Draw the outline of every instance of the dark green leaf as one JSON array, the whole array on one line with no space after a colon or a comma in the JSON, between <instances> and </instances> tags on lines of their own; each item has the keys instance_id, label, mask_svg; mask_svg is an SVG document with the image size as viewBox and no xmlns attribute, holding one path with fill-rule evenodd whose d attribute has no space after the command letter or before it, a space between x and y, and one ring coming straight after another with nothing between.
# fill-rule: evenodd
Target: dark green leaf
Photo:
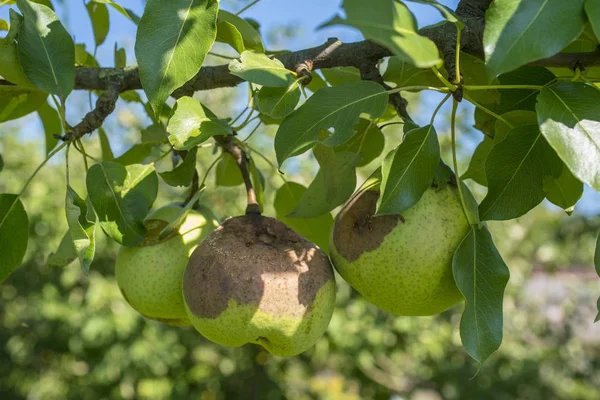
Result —
<instances>
[{"instance_id":1,"label":"dark green leaf","mask_svg":"<svg viewBox=\"0 0 600 400\"><path fill-rule=\"evenodd\" d=\"M0 122L16 119L28 114L36 110L43 105L46 101L48 94L37 89L17 86L0 85Z\"/></svg>"},{"instance_id":2,"label":"dark green leaf","mask_svg":"<svg viewBox=\"0 0 600 400\"><path fill-rule=\"evenodd\" d=\"M332 86L337 86L343 83L350 82L357 82L361 80L360 72L357 68L353 67L335 67L333 68L327 68L321 69L321 73L322 73L326 81Z\"/></svg>"},{"instance_id":3,"label":"dark green leaf","mask_svg":"<svg viewBox=\"0 0 600 400\"><path fill-rule=\"evenodd\" d=\"M422 68L428 68L441 63L436 45L429 39L418 34L416 20L406 5L400 2L385 0L374 0L366 2L362 0L344 0L343 7L346 14L346 19L336 17L322 26L328 26L341 24L355 27L361 31L366 39L372 40L386 47L403 60Z\"/></svg>"},{"instance_id":4,"label":"dark green leaf","mask_svg":"<svg viewBox=\"0 0 600 400\"><path fill-rule=\"evenodd\" d=\"M170 142L176 150L186 150L196 146L204 142L214 135L228 135L232 133L231 127L223 121L217 119L212 112L191 97L184 96L177 100L176 105L167 125L168 138Z\"/></svg>"},{"instance_id":5,"label":"dark green leaf","mask_svg":"<svg viewBox=\"0 0 600 400\"><path fill-rule=\"evenodd\" d=\"M486 14L486 20L483 41L487 64L490 69L496 74L509 71L536 60L554 55L579 36L583 29L586 22L583 10L583 0L562 1L532 0L525 1L517 0L495 0L490 6Z\"/></svg>"},{"instance_id":6,"label":"dark green leaf","mask_svg":"<svg viewBox=\"0 0 600 400\"><path fill-rule=\"evenodd\" d=\"M182 163L170 171L159 173L162 179L170 186L181 186L188 187L191 183L195 172L197 152L197 148L193 148L189 150Z\"/></svg>"},{"instance_id":7,"label":"dark green leaf","mask_svg":"<svg viewBox=\"0 0 600 400\"><path fill-rule=\"evenodd\" d=\"M151 154L152 150L155 145L154 143L141 143L134 145L130 148L123 154L117 158L114 159L114 161L123 165L129 165L142 163Z\"/></svg>"},{"instance_id":8,"label":"dark green leaf","mask_svg":"<svg viewBox=\"0 0 600 400\"><path fill-rule=\"evenodd\" d=\"M543 88L538 97L537 110L539 126L544 136L576 178L600 192L600 91L596 88L586 84L574 82L559 82L548 87Z\"/></svg>"},{"instance_id":9,"label":"dark green leaf","mask_svg":"<svg viewBox=\"0 0 600 400\"><path fill-rule=\"evenodd\" d=\"M138 164L125 166L112 162L103 162L90 167L88 172L86 182L88 193L99 220L102 228L112 239L125 246L131 247L143 242L145 231L143 221L156 198L158 185L158 178L154 170L153 164L143 165Z\"/></svg>"},{"instance_id":10,"label":"dark green leaf","mask_svg":"<svg viewBox=\"0 0 600 400\"><path fill-rule=\"evenodd\" d=\"M0 173L3 169L4 167L4 163L1 153L0 155Z\"/></svg>"},{"instance_id":11,"label":"dark green leaf","mask_svg":"<svg viewBox=\"0 0 600 400\"><path fill-rule=\"evenodd\" d=\"M219 21L217 25L217 33L215 41L228 44L236 51L240 54L245 50L243 39L241 34L234 25L226 21ZM220 9L219 14L223 11Z\"/></svg>"},{"instance_id":12,"label":"dark green leaf","mask_svg":"<svg viewBox=\"0 0 600 400\"><path fill-rule=\"evenodd\" d=\"M374 119L382 115L386 109L388 100L387 92L379 84L367 81L346 83L339 86L324 88L318 91L312 96L300 107L283 121L278 130L274 141L279 166L288 158L303 153L316 143L320 132L329 128L335 129L323 143L328 146L339 146L348 141L354 134L354 125L358 122L361 113L367 113Z\"/></svg>"},{"instance_id":13,"label":"dark green leaf","mask_svg":"<svg viewBox=\"0 0 600 400\"><path fill-rule=\"evenodd\" d=\"M216 169L216 186L235 186L240 185L244 183L243 178L240 171L238 166L234 158L228 153L224 153L221 159L217 164Z\"/></svg>"},{"instance_id":14,"label":"dark green leaf","mask_svg":"<svg viewBox=\"0 0 600 400\"><path fill-rule=\"evenodd\" d=\"M552 203L562 208L570 215L573 211L576 203L581 197L583 193L583 183L573 176L573 175L566 166L563 166L562 171L559 177L547 176L544 177L544 190L547 192L546 197Z\"/></svg>"},{"instance_id":15,"label":"dark green leaf","mask_svg":"<svg viewBox=\"0 0 600 400\"><path fill-rule=\"evenodd\" d=\"M436 131L432 124L408 132L402 143L385 158L382 169L381 195L378 200L376 215L386 215L399 214L416 204L427 189L431 186L434 174L440 162L440 149Z\"/></svg>"},{"instance_id":16,"label":"dark green leaf","mask_svg":"<svg viewBox=\"0 0 600 400\"><path fill-rule=\"evenodd\" d=\"M171 0L167 2L159 0L148 0L137 31L135 48L135 52L138 63L142 86L156 115L160 115L164 103L173 91L194 77L202 65L206 55L216 38L216 24L218 5L218 0Z\"/></svg>"},{"instance_id":17,"label":"dark green leaf","mask_svg":"<svg viewBox=\"0 0 600 400\"><path fill-rule=\"evenodd\" d=\"M83 272L87 275L90 266L93 260L95 252L95 218L91 221L87 220L88 208L87 202L80 198L76 192L69 186L67 186L66 203L66 216L73 247L80 261Z\"/></svg>"},{"instance_id":18,"label":"dark green leaf","mask_svg":"<svg viewBox=\"0 0 600 400\"><path fill-rule=\"evenodd\" d=\"M236 15L224 10L219 10L218 17L219 23L224 22L228 23L234 26L241 36L243 40L243 45L246 50L253 50L259 52L264 52L264 47L257 29L251 25L248 21Z\"/></svg>"},{"instance_id":19,"label":"dark green leaf","mask_svg":"<svg viewBox=\"0 0 600 400\"><path fill-rule=\"evenodd\" d=\"M383 150L385 143L384 135L374 122L363 118L361 118L356 126L356 133L349 141L342 145L334 148L335 152L345 152L356 153L360 155L360 160L356 166L359 167L367 165L374 159L380 155Z\"/></svg>"},{"instance_id":20,"label":"dark green leaf","mask_svg":"<svg viewBox=\"0 0 600 400\"><path fill-rule=\"evenodd\" d=\"M416 67L410 63L403 61L400 57L389 57L387 68L382 78L386 81L395 83L398 87L413 86L427 86L440 87L443 85L431 68L422 68Z\"/></svg>"},{"instance_id":21,"label":"dark green leaf","mask_svg":"<svg viewBox=\"0 0 600 400\"><path fill-rule=\"evenodd\" d=\"M108 137L103 127L98 128L98 134L100 142L101 149L102 155L102 160L105 161L111 161L114 159L114 155L112 151Z\"/></svg>"},{"instance_id":22,"label":"dark green leaf","mask_svg":"<svg viewBox=\"0 0 600 400\"><path fill-rule=\"evenodd\" d=\"M531 111L515 110L503 114L502 118L512 125L510 126L499 119L495 119L494 137L492 138L486 135L482 141L475 150L471 158L467 171L463 174L462 179L471 179L483 186L487 186L487 179L485 173L485 163L490 152L494 145L505 139L511 127L516 127L524 125L535 124L537 117L535 113Z\"/></svg>"},{"instance_id":23,"label":"dark green leaf","mask_svg":"<svg viewBox=\"0 0 600 400\"><path fill-rule=\"evenodd\" d=\"M0 282L4 281L21 263L25 254L27 248L29 231L28 218L23 205L16 195L10 194L0 194L0 254L3 254L0 258Z\"/></svg>"},{"instance_id":24,"label":"dark green leaf","mask_svg":"<svg viewBox=\"0 0 600 400\"><path fill-rule=\"evenodd\" d=\"M502 341L503 319L503 297L505 288L509 279L509 271L501 256L494 245L493 240L486 226L472 226L471 230L463 240L455 252L453 259L453 275L459 289L465 298L466 302L460 325L460 333L463 345L470 356L479 363L483 363L492 353L498 349Z\"/></svg>"},{"instance_id":25,"label":"dark green leaf","mask_svg":"<svg viewBox=\"0 0 600 400\"><path fill-rule=\"evenodd\" d=\"M488 192L480 206L480 220L506 220L522 216L542 201L546 194L543 183L546 175L557 177L561 174L562 165L556 154L544 139L536 125L525 125L510 130L505 140L494 146L487 159L485 168L488 184Z\"/></svg>"},{"instance_id":26,"label":"dark green leaf","mask_svg":"<svg viewBox=\"0 0 600 400\"><path fill-rule=\"evenodd\" d=\"M233 74L249 82L264 86L287 87L294 81L295 76L291 71L287 70L283 64L278 59L270 58L265 54L252 51L244 51L241 55L240 59L232 60L229 65L229 71Z\"/></svg>"},{"instance_id":27,"label":"dark green leaf","mask_svg":"<svg viewBox=\"0 0 600 400\"><path fill-rule=\"evenodd\" d=\"M598 41L600 41L600 3L596 0L585 0L585 10L587 14L589 21Z\"/></svg>"},{"instance_id":28,"label":"dark green leaf","mask_svg":"<svg viewBox=\"0 0 600 400\"><path fill-rule=\"evenodd\" d=\"M283 118L293 112L301 97L301 92L297 82L293 82L289 87L270 87L266 86L262 87L257 96L257 104L260 112L274 118Z\"/></svg>"},{"instance_id":29,"label":"dark green leaf","mask_svg":"<svg viewBox=\"0 0 600 400\"><path fill-rule=\"evenodd\" d=\"M320 167L319 171L314 179L298 203L295 209L286 217L299 218L314 218L330 212L336 207L344 203L352 194L356 186L356 166L360 158L359 154L344 152L335 152L332 148L317 144L313 149L316 158L319 163Z\"/></svg>"},{"instance_id":30,"label":"dark green leaf","mask_svg":"<svg viewBox=\"0 0 600 400\"><path fill-rule=\"evenodd\" d=\"M109 30L109 16L107 7L105 4L95 1L90 1L86 6L86 8L91 20L95 42L96 47L101 45L105 40Z\"/></svg>"},{"instance_id":31,"label":"dark green leaf","mask_svg":"<svg viewBox=\"0 0 600 400\"><path fill-rule=\"evenodd\" d=\"M46 154L49 154L51 150L55 147L58 142L54 135L62 135L62 125L60 117L57 111L53 108L45 101L39 109L38 107L37 113L41 120L42 124L44 128L45 136L45 146Z\"/></svg>"},{"instance_id":32,"label":"dark green leaf","mask_svg":"<svg viewBox=\"0 0 600 400\"><path fill-rule=\"evenodd\" d=\"M285 217L295 209L298 203L303 196L307 189L304 186L294 182L288 182L277 190L273 204L276 212L276 217L284 223L292 228L300 234L320 247L323 251L328 252L329 238L329 234L333 226L333 218L330 213L327 213L315 218L291 218Z\"/></svg>"},{"instance_id":33,"label":"dark green leaf","mask_svg":"<svg viewBox=\"0 0 600 400\"><path fill-rule=\"evenodd\" d=\"M16 85L31 89L37 89L35 85L28 79L20 63L18 56L17 44L13 39L9 39L8 36L4 38L0 38L0 75L8 81ZM11 14L19 15L11 9Z\"/></svg>"},{"instance_id":34,"label":"dark green leaf","mask_svg":"<svg viewBox=\"0 0 600 400\"><path fill-rule=\"evenodd\" d=\"M56 252L50 254L47 261L47 265L54 267L65 267L78 258L77 252L74 247L70 232L68 230L63 237Z\"/></svg>"},{"instance_id":35,"label":"dark green leaf","mask_svg":"<svg viewBox=\"0 0 600 400\"><path fill-rule=\"evenodd\" d=\"M73 89L75 77L75 56L73 40L52 10L46 6L33 3L26 0L17 0L17 4L24 17L23 24L19 33L18 52L20 61L26 75L39 89L57 95L64 101Z\"/></svg>"}]
</instances>

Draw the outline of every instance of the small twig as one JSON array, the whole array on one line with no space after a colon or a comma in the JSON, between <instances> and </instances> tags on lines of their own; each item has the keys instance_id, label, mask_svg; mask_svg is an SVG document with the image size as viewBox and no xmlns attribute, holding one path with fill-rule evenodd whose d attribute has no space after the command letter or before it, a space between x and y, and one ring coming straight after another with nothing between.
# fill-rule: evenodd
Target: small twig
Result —
<instances>
[{"instance_id":1,"label":"small twig","mask_svg":"<svg viewBox=\"0 0 600 400\"><path fill-rule=\"evenodd\" d=\"M230 154L234 159L240 171L243 178L247 193L247 206L245 214L250 217L260 216L261 214L255 191L252 184L248 167L248 158L246 154L238 145L231 135L224 136L222 135L218 135L213 137L214 139L224 151Z\"/></svg>"},{"instance_id":2,"label":"small twig","mask_svg":"<svg viewBox=\"0 0 600 400\"><path fill-rule=\"evenodd\" d=\"M121 90L121 79L117 76L115 76L110 79L107 88L99 97L96 102L96 106L92 111L88 112L80 123L73 127L71 132L65 134L62 139L66 141L79 139L84 135L92 132L101 127L105 119L113 112Z\"/></svg>"}]
</instances>

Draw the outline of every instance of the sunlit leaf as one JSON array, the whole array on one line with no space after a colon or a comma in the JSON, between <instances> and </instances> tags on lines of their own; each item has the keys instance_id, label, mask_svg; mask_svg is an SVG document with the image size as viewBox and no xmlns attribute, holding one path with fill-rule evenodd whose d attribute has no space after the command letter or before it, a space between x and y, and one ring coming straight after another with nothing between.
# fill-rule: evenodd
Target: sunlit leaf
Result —
<instances>
[{"instance_id":1,"label":"sunlit leaf","mask_svg":"<svg viewBox=\"0 0 600 400\"><path fill-rule=\"evenodd\" d=\"M600 91L587 84L572 82L559 82L542 89L538 97L537 110L539 126L544 136L576 178L600 192Z\"/></svg>"},{"instance_id":2,"label":"sunlit leaf","mask_svg":"<svg viewBox=\"0 0 600 400\"><path fill-rule=\"evenodd\" d=\"M224 10L219 10L218 17L219 23L225 22L232 25L239 33L243 41L243 45L246 50L253 50L259 52L264 52L264 47L258 31L246 20L236 15Z\"/></svg>"},{"instance_id":3,"label":"sunlit leaf","mask_svg":"<svg viewBox=\"0 0 600 400\"><path fill-rule=\"evenodd\" d=\"M156 115L160 115L164 103L173 91L188 81L198 73L207 53L211 47L216 37L216 24L218 5L218 0L173 0L166 2L159 0L148 0L137 31L135 47L135 52L138 63L141 82Z\"/></svg>"},{"instance_id":4,"label":"sunlit leaf","mask_svg":"<svg viewBox=\"0 0 600 400\"><path fill-rule=\"evenodd\" d=\"M397 1L381 0L372 0L367 2L362 0L344 0L343 7L346 14L346 19L336 17L322 26L329 26L342 24L354 27L360 30L366 38L383 45L403 60L411 63L419 67L426 68L434 66L441 62L436 45L429 39L418 34L416 19L405 4Z\"/></svg>"},{"instance_id":5,"label":"sunlit leaf","mask_svg":"<svg viewBox=\"0 0 600 400\"><path fill-rule=\"evenodd\" d=\"M249 82L265 86L286 87L290 85L295 78L295 74L287 69L279 60L270 58L265 54L252 51L244 51L239 59L232 60L229 65L229 69L231 73Z\"/></svg>"},{"instance_id":6,"label":"sunlit leaf","mask_svg":"<svg viewBox=\"0 0 600 400\"><path fill-rule=\"evenodd\" d=\"M496 74L513 70L532 61L554 55L579 36L583 29L586 21L583 9L584 0L560 1L536 0L494 0L487 11L483 40L487 65Z\"/></svg>"},{"instance_id":7,"label":"sunlit leaf","mask_svg":"<svg viewBox=\"0 0 600 400\"><path fill-rule=\"evenodd\" d=\"M94 258L95 250L95 218L91 221L87 219L88 211L88 204L69 186L67 186L66 203L65 207L68 226L74 249L79 259L83 272L87 275L90 266Z\"/></svg>"}]
</instances>

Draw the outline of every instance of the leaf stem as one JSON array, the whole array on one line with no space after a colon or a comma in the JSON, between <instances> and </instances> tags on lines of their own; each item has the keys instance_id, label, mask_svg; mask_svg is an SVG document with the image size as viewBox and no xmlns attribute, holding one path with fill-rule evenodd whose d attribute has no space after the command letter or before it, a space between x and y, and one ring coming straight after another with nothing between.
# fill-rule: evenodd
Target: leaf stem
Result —
<instances>
[{"instance_id":1,"label":"leaf stem","mask_svg":"<svg viewBox=\"0 0 600 400\"><path fill-rule=\"evenodd\" d=\"M17 196L17 197L14 202L20 198L25 191L28 186L33 179L46 163L56 154L66 146L68 145L68 142L64 142L61 144L48 154L48 155L40 164L35 170L25 183L22 189Z\"/></svg>"},{"instance_id":2,"label":"leaf stem","mask_svg":"<svg viewBox=\"0 0 600 400\"><path fill-rule=\"evenodd\" d=\"M451 93L447 93L445 97L442 100L437 106L434 111L430 120L430 121L431 126L434 122L436 115L443 105L451 95Z\"/></svg>"},{"instance_id":3,"label":"leaf stem","mask_svg":"<svg viewBox=\"0 0 600 400\"><path fill-rule=\"evenodd\" d=\"M469 90L482 90L503 89L520 89L541 90L545 85L464 85L462 89Z\"/></svg>"},{"instance_id":4,"label":"leaf stem","mask_svg":"<svg viewBox=\"0 0 600 400\"><path fill-rule=\"evenodd\" d=\"M238 16L248 9L250 8L260 1L261 0L255 0L250 3L237 12L236 15L238 15Z\"/></svg>"},{"instance_id":5,"label":"leaf stem","mask_svg":"<svg viewBox=\"0 0 600 400\"><path fill-rule=\"evenodd\" d=\"M457 32L456 44L455 53L455 75L454 84L456 85L460 84L461 81L460 76L460 55L461 41L461 37L462 27L458 24L456 24Z\"/></svg>"},{"instance_id":6,"label":"leaf stem","mask_svg":"<svg viewBox=\"0 0 600 400\"><path fill-rule=\"evenodd\" d=\"M445 93L449 91L449 89L447 88L441 88L429 86L423 86L416 85L412 86L408 86L395 88L385 91L389 94L398 93L402 91L417 90L431 90Z\"/></svg>"},{"instance_id":7,"label":"leaf stem","mask_svg":"<svg viewBox=\"0 0 600 400\"><path fill-rule=\"evenodd\" d=\"M445 85L447 89L451 91L455 91L457 89L456 85L453 84L445 78L435 66L434 65L431 69L439 80Z\"/></svg>"},{"instance_id":8,"label":"leaf stem","mask_svg":"<svg viewBox=\"0 0 600 400\"><path fill-rule=\"evenodd\" d=\"M462 184L459 173L458 168L457 156L456 147L456 115L458 104L457 100L453 98L453 102L451 116L451 135L452 151L453 167L458 189L460 199L462 208L465 216L468 222L472 225L471 221L469 220L469 216L463 194L462 188Z\"/></svg>"},{"instance_id":9,"label":"leaf stem","mask_svg":"<svg viewBox=\"0 0 600 400\"><path fill-rule=\"evenodd\" d=\"M238 57L229 56L217 53L211 52L209 51L207 54L212 56L221 58L225 59L232 60L236 59Z\"/></svg>"},{"instance_id":10,"label":"leaf stem","mask_svg":"<svg viewBox=\"0 0 600 400\"><path fill-rule=\"evenodd\" d=\"M472 99L472 97L466 94L465 93L465 98L472 104L486 113L501 121L507 125L510 129L513 129L514 127L510 122L500 115L494 112L483 106L479 103Z\"/></svg>"}]
</instances>

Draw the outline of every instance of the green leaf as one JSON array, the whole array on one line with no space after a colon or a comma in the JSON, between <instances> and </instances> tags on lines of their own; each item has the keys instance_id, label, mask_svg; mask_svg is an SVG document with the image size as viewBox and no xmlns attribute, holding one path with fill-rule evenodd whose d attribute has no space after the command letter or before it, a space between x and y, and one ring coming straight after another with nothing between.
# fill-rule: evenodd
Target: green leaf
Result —
<instances>
[{"instance_id":1,"label":"green leaf","mask_svg":"<svg viewBox=\"0 0 600 400\"><path fill-rule=\"evenodd\" d=\"M90 1L86 6L87 11L91 20L95 42L96 47L97 47L104 43L109 30L109 16L107 6L103 3L95 1Z\"/></svg>"},{"instance_id":2,"label":"green leaf","mask_svg":"<svg viewBox=\"0 0 600 400\"><path fill-rule=\"evenodd\" d=\"M376 215L390 215L399 214L416 204L427 189L431 186L433 177L440 162L440 149L436 131L432 124L409 131L401 144L386 156L382 166L382 172L381 195L378 200Z\"/></svg>"},{"instance_id":3,"label":"green leaf","mask_svg":"<svg viewBox=\"0 0 600 400\"><path fill-rule=\"evenodd\" d=\"M11 194L0 194L0 254L3 254L0 258L0 282L4 281L21 263L25 254L27 247L29 230L28 217L22 204L17 195Z\"/></svg>"},{"instance_id":4,"label":"green leaf","mask_svg":"<svg viewBox=\"0 0 600 400\"><path fill-rule=\"evenodd\" d=\"M47 156L59 141L53 135L61 135L62 131L62 124L58 112L53 108L45 101L37 111L38 115L41 120L44 129L45 135L45 146L46 154Z\"/></svg>"},{"instance_id":5,"label":"green leaf","mask_svg":"<svg viewBox=\"0 0 600 400\"><path fill-rule=\"evenodd\" d=\"M547 193L546 198L551 202L559 207L563 208L568 215L572 213L577 202L581 197L583 193L583 183L573 176L573 175L566 166L563 166L560 176L557 178L550 176L544 177L544 189Z\"/></svg>"},{"instance_id":6,"label":"green leaf","mask_svg":"<svg viewBox=\"0 0 600 400\"><path fill-rule=\"evenodd\" d=\"M361 76L358 68L352 67L335 67L331 68L324 68L320 70L324 77L327 82L332 86L337 86L343 83L350 82L357 82L361 80Z\"/></svg>"},{"instance_id":7,"label":"green leaf","mask_svg":"<svg viewBox=\"0 0 600 400\"><path fill-rule=\"evenodd\" d=\"M125 8L119 4L111 0L92 0L97 3L101 3L109 5L128 19L132 21L134 24L138 25L140 21L140 18L134 13L129 9Z\"/></svg>"},{"instance_id":8,"label":"green leaf","mask_svg":"<svg viewBox=\"0 0 600 400\"><path fill-rule=\"evenodd\" d=\"M539 126L544 136L573 174L577 178L597 191L600 191L600 91L596 88L586 84L574 82L559 82L542 89L538 97L537 110Z\"/></svg>"},{"instance_id":9,"label":"green leaf","mask_svg":"<svg viewBox=\"0 0 600 400\"><path fill-rule=\"evenodd\" d=\"M173 169L174 170L159 173L162 179L170 186L182 186L187 187L191 184L196 168L197 147L189 150L182 163Z\"/></svg>"},{"instance_id":10,"label":"green leaf","mask_svg":"<svg viewBox=\"0 0 600 400\"><path fill-rule=\"evenodd\" d=\"M125 68L127 61L126 50L123 48L118 48L116 43L115 42L114 53L114 63L116 68ZM132 92L135 93L137 92Z\"/></svg>"},{"instance_id":11,"label":"green leaf","mask_svg":"<svg viewBox=\"0 0 600 400\"><path fill-rule=\"evenodd\" d=\"M74 247L70 232L68 230L63 237L56 252L50 254L47 261L47 266L58 267L65 267L78 258L77 252Z\"/></svg>"},{"instance_id":12,"label":"green leaf","mask_svg":"<svg viewBox=\"0 0 600 400\"><path fill-rule=\"evenodd\" d=\"M236 15L224 10L219 10L218 17L219 23L225 22L232 25L238 32L243 40L243 45L246 50L253 50L261 53L265 50L260 36L257 30L246 20Z\"/></svg>"},{"instance_id":13,"label":"green leaf","mask_svg":"<svg viewBox=\"0 0 600 400\"><path fill-rule=\"evenodd\" d=\"M290 157L301 154L313 147L317 140L321 131L330 128L335 129L323 143L328 146L339 146L348 141L354 134L354 125L358 122L361 113L367 113L374 119L382 115L387 108L388 95L381 85L370 81L360 81L362 82L347 83L334 87L323 88L310 97L304 104L286 118L280 126L275 137L274 143L279 166Z\"/></svg>"},{"instance_id":14,"label":"green leaf","mask_svg":"<svg viewBox=\"0 0 600 400\"><path fill-rule=\"evenodd\" d=\"M130 148L123 154L112 161L120 164L125 165L139 164L145 161L146 159L152 152L153 147L157 144L154 143L139 143L135 144Z\"/></svg>"},{"instance_id":15,"label":"green leaf","mask_svg":"<svg viewBox=\"0 0 600 400\"><path fill-rule=\"evenodd\" d=\"M497 0L492 3L487 11L483 42L487 65L496 74L512 70L533 61L554 55L579 36L584 28L586 21L583 11L583 0L561 1L535 0Z\"/></svg>"},{"instance_id":16,"label":"green leaf","mask_svg":"<svg viewBox=\"0 0 600 400\"><path fill-rule=\"evenodd\" d=\"M66 216L73 247L79 259L83 272L87 275L91 264L94 258L95 250L95 217L93 221L87 220L88 210L88 205L68 184L66 198Z\"/></svg>"},{"instance_id":17,"label":"green leaf","mask_svg":"<svg viewBox=\"0 0 600 400\"><path fill-rule=\"evenodd\" d=\"M458 25L462 29L464 25L458 18L454 11L443 5L439 3L435 0L407 0L409 1L429 5L435 8L439 11L443 18L444 18L449 22Z\"/></svg>"},{"instance_id":18,"label":"green leaf","mask_svg":"<svg viewBox=\"0 0 600 400\"><path fill-rule=\"evenodd\" d=\"M557 177L561 174L562 165L556 154L544 139L536 125L525 125L510 130L505 140L499 143L490 151L485 167L488 184L488 193L480 205L480 220L506 220L522 216L542 201L546 194L543 183L546 175Z\"/></svg>"},{"instance_id":19,"label":"green leaf","mask_svg":"<svg viewBox=\"0 0 600 400\"><path fill-rule=\"evenodd\" d=\"M7 21L3 19L0 19L0 31L8 31L9 29L9 25Z\"/></svg>"},{"instance_id":20,"label":"green leaf","mask_svg":"<svg viewBox=\"0 0 600 400\"><path fill-rule=\"evenodd\" d=\"M387 67L383 76L384 81L395 83L398 87L413 86L427 86L440 87L443 85L431 68L422 68L416 67L410 63L404 61L399 57L394 56L389 58Z\"/></svg>"},{"instance_id":21,"label":"green leaf","mask_svg":"<svg viewBox=\"0 0 600 400\"><path fill-rule=\"evenodd\" d=\"M35 111L45 103L48 96L48 94L37 89L25 87L1 85L0 88L0 122L16 119Z\"/></svg>"},{"instance_id":22,"label":"green leaf","mask_svg":"<svg viewBox=\"0 0 600 400\"><path fill-rule=\"evenodd\" d=\"M320 168L316 176L298 203L296 207L287 217L298 218L313 218L328 213L338 206L344 203L352 194L356 186L356 166L360 158L359 154L344 152L336 152L331 148L318 144L312 149L319 164Z\"/></svg>"},{"instance_id":23,"label":"green leaf","mask_svg":"<svg viewBox=\"0 0 600 400\"><path fill-rule=\"evenodd\" d=\"M479 363L483 363L492 353L498 349L502 341L503 319L503 297L510 273L495 245L486 225L479 226L472 226L469 232L458 247L453 258L453 273L456 283L466 302L460 325L460 333L463 345L470 356Z\"/></svg>"},{"instance_id":24,"label":"green leaf","mask_svg":"<svg viewBox=\"0 0 600 400\"><path fill-rule=\"evenodd\" d=\"M216 182L215 182L217 186L225 186L227 187L240 185L244 183L243 178L240 171L238 166L234 158L228 153L224 153L220 160L216 166Z\"/></svg>"},{"instance_id":25,"label":"green leaf","mask_svg":"<svg viewBox=\"0 0 600 400\"><path fill-rule=\"evenodd\" d=\"M114 160L114 155L112 151L108 137L103 127L98 128L98 135L100 142L101 149L102 155L102 160L105 161L110 161Z\"/></svg>"},{"instance_id":26,"label":"green leaf","mask_svg":"<svg viewBox=\"0 0 600 400\"><path fill-rule=\"evenodd\" d=\"M294 229L298 233L314 243L327 253L329 242L329 235L333 226L334 219L330 213L327 213L315 218L290 218L286 216L294 210L307 189L303 185L293 182L287 182L277 190L273 204L275 209L277 219Z\"/></svg>"},{"instance_id":27,"label":"green leaf","mask_svg":"<svg viewBox=\"0 0 600 400\"><path fill-rule=\"evenodd\" d=\"M365 166L381 154L385 145L385 139L383 134L375 123L364 118L361 118L356 126L356 132L352 138L344 144L333 149L337 152L343 152L358 153L360 156L360 160L357 165L357 167Z\"/></svg>"},{"instance_id":28,"label":"green leaf","mask_svg":"<svg viewBox=\"0 0 600 400\"><path fill-rule=\"evenodd\" d=\"M18 58L18 54L17 45L15 41L6 37L4 38L0 38L0 74L3 78L16 85L33 89L37 89L35 85L27 78ZM14 14L18 15L15 11Z\"/></svg>"},{"instance_id":29,"label":"green leaf","mask_svg":"<svg viewBox=\"0 0 600 400\"><path fill-rule=\"evenodd\" d=\"M148 0L137 31L135 47L135 52L138 63L142 86L156 115L160 115L164 103L174 90L183 85L197 74L204 61L205 57L216 37L216 24L218 5L218 0L173 0L166 2L159 0Z\"/></svg>"},{"instance_id":30,"label":"green leaf","mask_svg":"<svg viewBox=\"0 0 600 400\"><path fill-rule=\"evenodd\" d=\"M589 21L598 41L600 41L600 3L596 0L585 0L585 10Z\"/></svg>"},{"instance_id":31,"label":"green leaf","mask_svg":"<svg viewBox=\"0 0 600 400\"><path fill-rule=\"evenodd\" d=\"M115 241L125 246L132 247L143 241L145 232L143 221L157 196L158 180L153 164L143 165L137 164L125 166L114 162L103 162L94 165L89 169L86 180L87 190L95 211L98 216L101 227Z\"/></svg>"},{"instance_id":32,"label":"green leaf","mask_svg":"<svg viewBox=\"0 0 600 400\"><path fill-rule=\"evenodd\" d=\"M24 71L27 76L39 89L59 96L63 103L73 88L75 79L75 54L73 40L56 15L50 8L24 0L17 0L17 4L24 17L24 21L19 33L18 50L19 58Z\"/></svg>"},{"instance_id":33,"label":"green leaf","mask_svg":"<svg viewBox=\"0 0 600 400\"><path fill-rule=\"evenodd\" d=\"M252 51L244 51L239 59L232 60L229 64L229 71L233 74L249 82L264 86L287 87L294 81L295 77L294 73L286 69L282 62L274 58L270 58L265 54Z\"/></svg>"},{"instance_id":34,"label":"green leaf","mask_svg":"<svg viewBox=\"0 0 600 400\"><path fill-rule=\"evenodd\" d=\"M184 96L177 100L176 105L167 125L168 139L176 150L186 150L196 146L204 142L214 135L229 135L233 133L230 126L222 120L218 120L215 115L197 101L190 97Z\"/></svg>"},{"instance_id":35,"label":"green leaf","mask_svg":"<svg viewBox=\"0 0 600 400\"><path fill-rule=\"evenodd\" d=\"M99 65L96 59L91 54L87 52L84 44L75 44L75 62L76 66L98 67Z\"/></svg>"},{"instance_id":36,"label":"green leaf","mask_svg":"<svg viewBox=\"0 0 600 400\"><path fill-rule=\"evenodd\" d=\"M463 175L461 179L471 179L483 186L487 186L487 179L485 173L485 164L490 151L498 143L505 139L511 127L499 119L495 119L494 137L492 138L486 135L482 141L473 152L468 169ZM537 117L535 113L531 111L516 110L505 113L501 117L514 127L536 123Z\"/></svg>"},{"instance_id":37,"label":"green leaf","mask_svg":"<svg viewBox=\"0 0 600 400\"><path fill-rule=\"evenodd\" d=\"M406 5L398 1L380 0L373 0L366 2L362 0L344 0L343 7L346 14L345 20L337 16L320 27L336 25L347 25L359 29L367 39L374 41L386 47L401 59L421 68L428 68L441 63L436 45L429 39L418 34L416 20Z\"/></svg>"},{"instance_id":38,"label":"green leaf","mask_svg":"<svg viewBox=\"0 0 600 400\"><path fill-rule=\"evenodd\" d=\"M297 81L294 81L289 87L271 87L265 86L261 88L257 96L257 105L260 112L274 118L283 118L293 112L299 101L301 96L301 92Z\"/></svg>"},{"instance_id":39,"label":"green leaf","mask_svg":"<svg viewBox=\"0 0 600 400\"><path fill-rule=\"evenodd\" d=\"M240 54L245 50L243 39L242 35L240 33L234 25L228 22L224 21L219 21L217 24L217 32L215 41L228 44L236 51ZM221 13L222 9L218 12Z\"/></svg>"}]
</instances>

